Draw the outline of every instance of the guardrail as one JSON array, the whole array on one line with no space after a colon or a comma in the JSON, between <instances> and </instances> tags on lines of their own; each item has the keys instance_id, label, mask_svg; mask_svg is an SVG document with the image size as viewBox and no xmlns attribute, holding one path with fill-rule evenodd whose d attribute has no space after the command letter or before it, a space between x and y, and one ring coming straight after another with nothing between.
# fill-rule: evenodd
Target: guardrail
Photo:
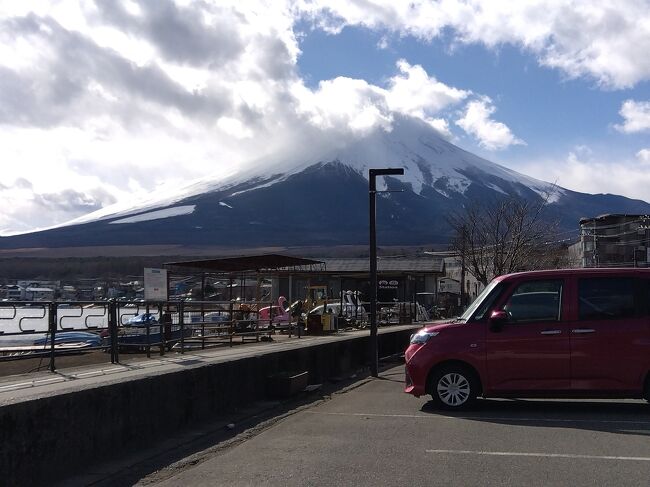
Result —
<instances>
[{"instance_id":1,"label":"guardrail","mask_svg":"<svg viewBox=\"0 0 650 487\"><path fill-rule=\"evenodd\" d=\"M246 341L259 341L261 337L274 333L276 329L287 328L290 334L295 330L295 324L278 322L278 313L274 313L270 302L207 302L172 301L156 303L148 303L110 300L106 301L42 302L22 301L0 302L0 361L49 356L49 370L55 371L57 355L99 350L110 353L111 363L118 363L120 352L137 350L145 353L150 357L152 350L158 350L161 355L175 347L183 354L187 349L200 348L226 343L232 346L235 339ZM260 319L260 312L268 306L267 319Z\"/></svg>"},{"instance_id":2,"label":"guardrail","mask_svg":"<svg viewBox=\"0 0 650 487\"><path fill-rule=\"evenodd\" d=\"M131 351L145 352L148 358L154 350L163 355L174 348L182 354L189 350L224 344L232 346L235 341L259 341L279 330L286 330L289 335L301 336L307 320L289 316L279 311L268 301L171 301L155 303L111 300L107 301L34 302L0 302L0 361L49 356L49 370L56 371L56 357L65 354L98 351L110 353L111 363L119 363L119 353ZM417 306L412 303L378 303L378 321L379 325L403 324L421 320ZM365 327L357 309L354 317L345 317L341 309L338 322L347 318L353 327Z\"/></svg>"}]
</instances>

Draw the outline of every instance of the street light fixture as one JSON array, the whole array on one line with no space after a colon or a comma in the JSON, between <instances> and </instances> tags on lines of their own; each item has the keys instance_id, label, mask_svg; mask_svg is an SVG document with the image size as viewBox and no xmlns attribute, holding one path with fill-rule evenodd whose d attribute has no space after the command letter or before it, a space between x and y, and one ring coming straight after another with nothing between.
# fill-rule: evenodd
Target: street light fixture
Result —
<instances>
[{"instance_id":1,"label":"street light fixture","mask_svg":"<svg viewBox=\"0 0 650 487\"><path fill-rule=\"evenodd\" d=\"M377 328L377 270L376 227L376 176L400 175L404 174L404 168L386 168L384 169L369 169L369 191L370 211L369 215L370 223L370 325L371 359L371 375L378 378L378 351Z\"/></svg>"}]
</instances>

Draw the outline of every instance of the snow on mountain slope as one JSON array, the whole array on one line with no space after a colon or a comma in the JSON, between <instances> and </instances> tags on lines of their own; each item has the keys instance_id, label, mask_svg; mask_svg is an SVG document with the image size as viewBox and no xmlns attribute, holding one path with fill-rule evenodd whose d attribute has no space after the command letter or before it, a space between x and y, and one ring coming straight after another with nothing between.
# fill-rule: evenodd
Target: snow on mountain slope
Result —
<instances>
[{"instance_id":1,"label":"snow on mountain slope","mask_svg":"<svg viewBox=\"0 0 650 487\"><path fill-rule=\"evenodd\" d=\"M140 213L134 216L119 219L111 221L110 224L115 224L138 223L142 222L173 217L175 216L186 215L193 213L195 209L195 205L185 205L183 206L173 207L144 213Z\"/></svg>"},{"instance_id":2,"label":"snow on mountain slope","mask_svg":"<svg viewBox=\"0 0 650 487\"><path fill-rule=\"evenodd\" d=\"M161 188L158 192L142 196L125 203L116 204L65 223L59 227L100 220L127 217L176 204L190 197L219 190L224 190L248 182L247 187L231 195L271 186L315 164L322 162L338 161L367 178L369 168L394 167L403 167L406 173L399 179L410 185L416 194L420 194L424 187L432 187L443 196L449 197L454 193L464 193L468 186L478 179L467 174L488 175L508 182L521 184L542 195L553 191L555 200L565 191L549 183L532 178L479 157L460 148L444 139L429 125L419 120L410 118L398 118L389 132L379 128L363 136L348 139L339 147L325 149L316 154L305 156L291 154L272 157L249 164L247 169L227 176L215 175L198 180L179 188ZM494 182L486 182L485 186L501 193L508 193L507 189L501 188Z\"/></svg>"},{"instance_id":3,"label":"snow on mountain slope","mask_svg":"<svg viewBox=\"0 0 650 487\"><path fill-rule=\"evenodd\" d=\"M416 120L404 118L395 121L391 131L377 130L357 137L323 138L316 133L299 148L288 147L283 153L254 162L236 174L206 177L184 187L168 187L121 205L114 205L52 229L0 238L0 249L143 245L212 245L252 248L273 246L358 245L368 241L368 168L404 167L405 175L394 178L380 178L378 184L400 193L382 193L378 200L377 227L383 245L445 244L453 234L446 217L470 202L489 202L497 198L517 196L533 202L550 195L546 216L565 232L577 232L580 217L611 213L650 213L650 203L612 195L591 195L567 190L521 174L467 152L444 139L431 126Z\"/></svg>"}]
</instances>

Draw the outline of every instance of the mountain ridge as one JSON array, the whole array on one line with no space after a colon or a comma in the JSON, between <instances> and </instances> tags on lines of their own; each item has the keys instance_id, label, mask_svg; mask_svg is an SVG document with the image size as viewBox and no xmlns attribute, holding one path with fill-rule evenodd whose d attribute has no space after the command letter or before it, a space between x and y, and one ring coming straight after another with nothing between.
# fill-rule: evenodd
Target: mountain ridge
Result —
<instances>
[{"instance_id":1,"label":"mountain ridge","mask_svg":"<svg viewBox=\"0 0 650 487\"><path fill-rule=\"evenodd\" d=\"M426 123L412 119L399 119L389 133L379 129L318 153L298 158L277 159L266 164L259 162L243 172L218 180L205 178L169 194L154 195L134 205L108 207L54 228L0 238L0 249L15 248L129 245L206 245L242 247L329 245L362 245L368 242L368 169L372 167L405 167L405 176L378 178L378 189L396 191L389 193L379 193L377 200L378 241L385 245L445 244L452 235L446 217L472 201L488 202L500 198L522 198L532 201L548 198L547 210L549 219L558 220L561 232L577 231L579 218L606 213L650 213L650 204L616 195L592 195L573 191L525 175L477 156L447 141Z\"/></svg>"}]
</instances>

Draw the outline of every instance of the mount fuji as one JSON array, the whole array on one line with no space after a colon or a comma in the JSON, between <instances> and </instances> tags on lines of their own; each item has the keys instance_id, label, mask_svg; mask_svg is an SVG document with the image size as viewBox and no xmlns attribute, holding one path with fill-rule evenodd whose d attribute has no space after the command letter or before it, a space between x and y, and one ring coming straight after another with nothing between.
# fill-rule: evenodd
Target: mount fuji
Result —
<instances>
[{"instance_id":1,"label":"mount fuji","mask_svg":"<svg viewBox=\"0 0 650 487\"><path fill-rule=\"evenodd\" d=\"M0 249L139 245L203 245L232 247L354 245L368 243L368 168L404 167L405 176L378 180L379 189L386 190L377 196L377 234L380 245L421 245L446 243L452 235L446 217L472 201L491 201L497 198L516 197L533 200L550 196L547 211L548 218L559 222L562 231L577 230L580 217L611 213L650 213L650 203L615 195L578 193L532 178L469 153L446 140L427 123L412 118L400 118L394 122L391 130L380 129L320 150L294 163L282 159L262 161L253 168L221 180L205 179L170 193L154 194L130 207L110 206L54 228L0 238Z\"/></svg>"}]
</instances>

